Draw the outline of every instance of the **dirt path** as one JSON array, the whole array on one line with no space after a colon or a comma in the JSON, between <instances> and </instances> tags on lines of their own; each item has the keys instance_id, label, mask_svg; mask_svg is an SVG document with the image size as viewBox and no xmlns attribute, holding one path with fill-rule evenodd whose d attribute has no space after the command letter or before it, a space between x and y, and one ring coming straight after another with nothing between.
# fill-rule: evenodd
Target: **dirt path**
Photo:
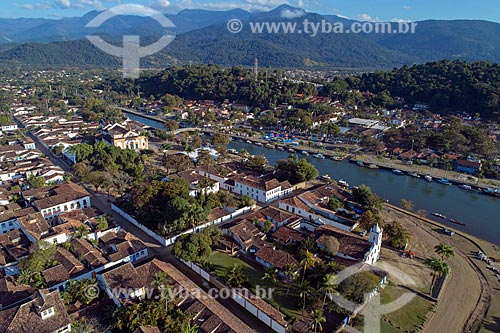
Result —
<instances>
[{"instance_id":1,"label":"dirt path","mask_svg":"<svg viewBox=\"0 0 500 333\"><path fill-rule=\"evenodd\" d=\"M410 246L412 250L416 251L417 256L426 258L434 256L434 246L441 242L445 242L455 247L456 255L449 262L451 269L451 273L447 280L434 313L430 319L426 324L424 330L426 332L444 332L448 333L461 332L473 313L477 313L476 309L481 306L481 297L486 291L487 284L480 271L476 269L468 256L471 256L472 248L464 248L464 243L458 243L456 235L452 237L446 236L438 232L438 228L430 226L417 219L390 208L384 210L385 218L390 221L395 220L406 226L413 236Z\"/></svg>"}]
</instances>

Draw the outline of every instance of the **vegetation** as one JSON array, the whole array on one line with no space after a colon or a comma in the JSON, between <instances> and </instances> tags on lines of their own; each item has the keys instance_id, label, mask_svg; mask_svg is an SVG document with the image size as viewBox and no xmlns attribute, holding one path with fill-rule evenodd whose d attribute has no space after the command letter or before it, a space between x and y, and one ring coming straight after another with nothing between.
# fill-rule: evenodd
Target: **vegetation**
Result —
<instances>
[{"instance_id":1,"label":"vegetation","mask_svg":"<svg viewBox=\"0 0 500 333\"><path fill-rule=\"evenodd\" d=\"M500 65L483 62L468 63L460 60L451 61L445 60L437 62L429 63L421 65L407 66L387 72L378 72L371 74L365 74L357 79L349 82L363 91L370 91L376 94L385 93L388 97L403 97L407 103L412 104L418 102L424 102L429 104L432 110L444 113L465 111L472 115L479 111L482 117L500 121L500 97L498 93L500 86L498 78L500 74ZM392 98L378 102L379 106L391 106Z\"/></svg>"},{"instance_id":2,"label":"vegetation","mask_svg":"<svg viewBox=\"0 0 500 333\"><path fill-rule=\"evenodd\" d=\"M29 285L36 288L40 288L45 286L45 282L41 272L46 269L58 265L54 258L57 250L56 245L41 241L36 243L32 252L28 257L21 259L18 266L20 273L17 279L19 283Z\"/></svg>"},{"instance_id":3,"label":"vegetation","mask_svg":"<svg viewBox=\"0 0 500 333\"><path fill-rule=\"evenodd\" d=\"M76 303L77 301L82 303L86 305L90 304L93 300L97 298L99 293L99 288L97 280L81 279L83 280L74 280L70 281L62 295L65 304L67 305ZM95 292L95 295L92 293Z\"/></svg>"},{"instance_id":4,"label":"vegetation","mask_svg":"<svg viewBox=\"0 0 500 333\"><path fill-rule=\"evenodd\" d=\"M185 261L198 262L208 257L212 253L212 249L217 243L221 235L220 229L212 227L208 227L197 233L192 233L181 235L176 241L173 248L173 254L179 258Z\"/></svg>"},{"instance_id":5,"label":"vegetation","mask_svg":"<svg viewBox=\"0 0 500 333\"><path fill-rule=\"evenodd\" d=\"M113 314L114 324L115 328L123 332L134 332L139 326L157 326L163 332L181 332L189 325L190 319L188 316L178 309L176 309L173 302L167 303L167 307L162 300L151 301L147 300L137 303L117 308Z\"/></svg>"},{"instance_id":6,"label":"vegetation","mask_svg":"<svg viewBox=\"0 0 500 333\"><path fill-rule=\"evenodd\" d=\"M306 181L309 181L317 178L319 174L318 170L309 162L303 158L299 158L292 154L288 159L284 160L278 160L276 168L276 175L277 179L281 181L288 180L292 185L295 184Z\"/></svg>"},{"instance_id":7,"label":"vegetation","mask_svg":"<svg viewBox=\"0 0 500 333\"><path fill-rule=\"evenodd\" d=\"M380 278L368 271L363 271L344 280L339 286L339 291L342 296L351 301L355 302L359 304L363 304L365 300L365 294L370 293L378 287L380 282Z\"/></svg>"},{"instance_id":8,"label":"vegetation","mask_svg":"<svg viewBox=\"0 0 500 333\"><path fill-rule=\"evenodd\" d=\"M395 221L391 223L384 226L384 230L385 234L390 238L391 244L394 248L400 249L407 245L410 240L410 235L408 231L398 222Z\"/></svg>"}]
</instances>

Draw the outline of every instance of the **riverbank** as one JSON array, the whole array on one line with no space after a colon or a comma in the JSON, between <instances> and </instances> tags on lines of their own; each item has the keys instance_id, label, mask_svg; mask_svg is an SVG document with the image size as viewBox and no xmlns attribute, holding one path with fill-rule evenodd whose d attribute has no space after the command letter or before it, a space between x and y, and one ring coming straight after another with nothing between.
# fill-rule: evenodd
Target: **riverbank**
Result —
<instances>
[{"instance_id":1,"label":"riverbank","mask_svg":"<svg viewBox=\"0 0 500 333\"><path fill-rule=\"evenodd\" d=\"M416 164L410 165L404 163L400 160L393 160L384 157L371 155L357 155L353 160L362 162L367 165L373 164L386 169L398 169L407 173L410 172L416 172L421 177L428 175L432 176L434 179L447 178L450 182L458 184L464 184L483 189L492 188L500 188L500 180L490 179L474 179L475 177L454 171L448 171L437 168L430 168L429 166Z\"/></svg>"},{"instance_id":2,"label":"riverbank","mask_svg":"<svg viewBox=\"0 0 500 333\"><path fill-rule=\"evenodd\" d=\"M449 262L452 270L437 306L425 326L424 332L500 332L500 292L498 280L485 262L477 259L474 253L481 251L492 257L499 259L500 254L494 244L458 230L454 236L446 236L441 231L445 226L432 220L421 217L413 213L392 205L384 205L383 216L385 221L397 220L409 230L412 236L409 246L420 257L434 257L433 247L442 241L454 247L456 254Z\"/></svg>"}]
</instances>

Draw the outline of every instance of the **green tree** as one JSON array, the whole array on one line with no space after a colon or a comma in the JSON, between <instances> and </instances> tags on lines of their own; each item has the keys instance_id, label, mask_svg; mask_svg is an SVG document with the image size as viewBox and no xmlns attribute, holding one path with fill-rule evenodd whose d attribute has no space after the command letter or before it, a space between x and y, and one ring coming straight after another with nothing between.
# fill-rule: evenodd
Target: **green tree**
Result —
<instances>
[{"instance_id":1,"label":"green tree","mask_svg":"<svg viewBox=\"0 0 500 333\"><path fill-rule=\"evenodd\" d=\"M237 288L241 288L246 281L246 279L243 273L242 267L236 264L230 268L225 277L225 281L230 287Z\"/></svg>"},{"instance_id":2,"label":"green tree","mask_svg":"<svg viewBox=\"0 0 500 333\"><path fill-rule=\"evenodd\" d=\"M432 293L432 289L433 289L436 278L437 277L442 277L444 273L449 273L450 270L449 265L442 260L438 258L429 258L424 261L425 265L429 267L432 271L431 276L432 274L432 279L430 288L429 293Z\"/></svg>"},{"instance_id":3,"label":"green tree","mask_svg":"<svg viewBox=\"0 0 500 333\"><path fill-rule=\"evenodd\" d=\"M44 187L46 183L46 179L43 177L38 177L33 175L30 175L29 179L28 177L28 183L30 186L30 188L39 188Z\"/></svg>"},{"instance_id":4,"label":"green tree","mask_svg":"<svg viewBox=\"0 0 500 333\"><path fill-rule=\"evenodd\" d=\"M324 323L326 322L326 318L324 317L323 312L321 309L314 309L312 313L313 323L314 329L314 333L316 333L318 329L321 331L323 330L322 323Z\"/></svg>"},{"instance_id":5,"label":"green tree","mask_svg":"<svg viewBox=\"0 0 500 333\"><path fill-rule=\"evenodd\" d=\"M391 239L391 244L394 248L398 248L399 249L407 245L410 240L410 235L408 231L398 222L395 221L385 226L384 231L387 236Z\"/></svg>"},{"instance_id":6,"label":"green tree","mask_svg":"<svg viewBox=\"0 0 500 333\"><path fill-rule=\"evenodd\" d=\"M315 258L313 253L309 252L309 250L305 250L303 258L300 262L300 264L303 270L302 282L301 282L303 285L304 281L306 272L308 267L313 267L315 264Z\"/></svg>"},{"instance_id":7,"label":"green tree","mask_svg":"<svg viewBox=\"0 0 500 333\"><path fill-rule=\"evenodd\" d=\"M434 248L436 254L440 255L442 261L443 260L448 259L454 256L455 254L453 247L444 243L437 244Z\"/></svg>"}]
</instances>

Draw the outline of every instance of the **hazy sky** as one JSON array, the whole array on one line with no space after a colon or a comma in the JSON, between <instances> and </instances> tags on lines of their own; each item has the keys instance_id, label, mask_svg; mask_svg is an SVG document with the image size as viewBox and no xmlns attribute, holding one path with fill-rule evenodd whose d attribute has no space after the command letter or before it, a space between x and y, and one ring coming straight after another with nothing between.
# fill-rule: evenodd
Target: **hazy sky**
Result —
<instances>
[{"instance_id":1,"label":"hazy sky","mask_svg":"<svg viewBox=\"0 0 500 333\"><path fill-rule=\"evenodd\" d=\"M284 3L304 8L309 11L327 14L335 14L355 19L388 21L399 20L448 19L481 19L500 22L500 0L361 0L239 0L235 1L229 0L0 0L0 17L38 17L53 18L75 16L80 16L89 11L96 9L100 10L115 6L121 3L129 3L140 4L152 7L163 12L175 12L187 8L199 8L223 10L234 8L241 8L252 11L259 11L268 10Z\"/></svg>"}]
</instances>

